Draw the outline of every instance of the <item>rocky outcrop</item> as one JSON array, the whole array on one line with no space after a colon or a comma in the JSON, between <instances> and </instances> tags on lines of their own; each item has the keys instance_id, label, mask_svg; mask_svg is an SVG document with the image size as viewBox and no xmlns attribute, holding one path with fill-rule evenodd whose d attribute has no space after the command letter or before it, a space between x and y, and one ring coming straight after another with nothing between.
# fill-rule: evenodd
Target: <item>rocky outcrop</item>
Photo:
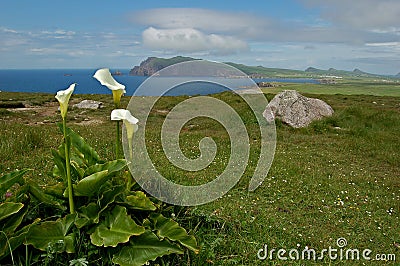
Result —
<instances>
[{"instance_id":1,"label":"rocky outcrop","mask_svg":"<svg viewBox=\"0 0 400 266\"><path fill-rule=\"evenodd\" d=\"M275 84L268 82L260 82L256 83L258 85L256 86L263 87L276 87L276 84Z\"/></svg>"},{"instance_id":2,"label":"rocky outcrop","mask_svg":"<svg viewBox=\"0 0 400 266\"><path fill-rule=\"evenodd\" d=\"M319 99L305 97L294 90L285 90L274 97L267 106L263 114L267 121L271 122L276 119L280 119L285 123L295 128L299 128L308 126L313 121L324 117L331 116L334 112L330 105Z\"/></svg>"},{"instance_id":3,"label":"rocky outcrop","mask_svg":"<svg viewBox=\"0 0 400 266\"><path fill-rule=\"evenodd\" d=\"M84 109L98 109L103 107L103 103L98 101L90 100L84 100L77 104L75 104L74 103L73 108Z\"/></svg>"}]
</instances>

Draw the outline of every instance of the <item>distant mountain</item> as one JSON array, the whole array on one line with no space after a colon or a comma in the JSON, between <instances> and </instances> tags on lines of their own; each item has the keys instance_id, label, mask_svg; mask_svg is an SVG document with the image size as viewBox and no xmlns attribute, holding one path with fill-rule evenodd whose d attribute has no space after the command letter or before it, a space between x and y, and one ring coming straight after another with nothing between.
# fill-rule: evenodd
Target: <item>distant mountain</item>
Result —
<instances>
[{"instance_id":1,"label":"distant mountain","mask_svg":"<svg viewBox=\"0 0 400 266\"><path fill-rule=\"evenodd\" d=\"M328 76L332 75L346 77L367 77L374 78L391 77L395 77L397 76L381 75L365 72L357 68L352 71L341 70L333 69L335 68L330 68L327 70L318 69L313 67L308 67L305 71L306 73L310 73L315 74ZM400 72L399 74L398 78L399 76L400 78Z\"/></svg>"},{"instance_id":2,"label":"distant mountain","mask_svg":"<svg viewBox=\"0 0 400 266\"><path fill-rule=\"evenodd\" d=\"M324 72L324 70L318 69L313 67L309 67L304 71L306 72L310 72L315 73L320 72Z\"/></svg>"},{"instance_id":3,"label":"distant mountain","mask_svg":"<svg viewBox=\"0 0 400 266\"><path fill-rule=\"evenodd\" d=\"M253 78L260 78L271 77L282 78L286 77L295 78L305 77L305 75L304 71L278 68L268 68L261 66L250 66L229 62L225 63L236 68Z\"/></svg>"},{"instance_id":4,"label":"distant mountain","mask_svg":"<svg viewBox=\"0 0 400 266\"><path fill-rule=\"evenodd\" d=\"M360 70L356 68L356 69L353 70L353 73L359 75L374 75Z\"/></svg>"},{"instance_id":5,"label":"distant mountain","mask_svg":"<svg viewBox=\"0 0 400 266\"><path fill-rule=\"evenodd\" d=\"M380 78L400 78L400 73L394 76L373 74L362 71L357 68L352 71L338 70L334 68L330 68L327 70L320 69L312 67L309 67L303 71L299 70L295 70L278 68L269 68L261 66L247 66L247 65L230 62L226 62L226 64L230 65L240 70L252 78L325 78L326 76L355 77ZM132 68L129 73L130 75L141 76L150 76L162 69L171 65L187 61L198 60L202 60L190 57L176 56L177 57L167 58L150 57L140 63L140 65Z\"/></svg>"},{"instance_id":6,"label":"distant mountain","mask_svg":"<svg viewBox=\"0 0 400 266\"><path fill-rule=\"evenodd\" d=\"M150 57L145 60L141 62L139 66L135 66L130 70L129 74L136 76L150 76L162 69L171 65L182 62L196 60L201 60L195 58L179 56L166 59L164 58ZM241 64L237 64L232 62L226 62L226 64L230 65L240 70L246 74L254 78L271 77L304 77L304 71L275 68L268 68L261 66L249 66Z\"/></svg>"}]
</instances>

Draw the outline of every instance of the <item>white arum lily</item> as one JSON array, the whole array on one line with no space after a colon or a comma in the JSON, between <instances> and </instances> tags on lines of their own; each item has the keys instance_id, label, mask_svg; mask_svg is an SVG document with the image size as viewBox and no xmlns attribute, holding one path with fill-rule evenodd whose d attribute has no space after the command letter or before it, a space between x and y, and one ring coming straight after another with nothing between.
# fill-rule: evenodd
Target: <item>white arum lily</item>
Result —
<instances>
[{"instance_id":1,"label":"white arum lily","mask_svg":"<svg viewBox=\"0 0 400 266\"><path fill-rule=\"evenodd\" d=\"M106 86L111 90L112 90L114 102L116 106L117 107L118 107L120 102L121 97L125 92L126 94L125 87L125 86L117 82L112 76L108 68L104 68L96 71L93 77L98 80L101 84L102 85Z\"/></svg>"},{"instance_id":2,"label":"white arum lily","mask_svg":"<svg viewBox=\"0 0 400 266\"><path fill-rule=\"evenodd\" d=\"M112 111L111 116L111 120L117 121L118 120L123 120L125 126L127 131L128 138L130 138L134 135L132 134L138 130L138 125L136 124L140 121L138 119L131 115L130 111L129 110L121 109L116 109Z\"/></svg>"},{"instance_id":3,"label":"white arum lily","mask_svg":"<svg viewBox=\"0 0 400 266\"><path fill-rule=\"evenodd\" d=\"M67 113L69 100L75 88L76 84L74 83L70 85L68 89L64 90L58 91L55 97L57 99L60 104L60 109L63 122L63 132L65 145L64 146L64 150L66 165L66 171L68 190L68 195L70 211L71 214L75 213L74 201L73 190L71 175L70 165L69 150L69 145L67 145L67 136L66 115Z\"/></svg>"},{"instance_id":4,"label":"white arum lily","mask_svg":"<svg viewBox=\"0 0 400 266\"><path fill-rule=\"evenodd\" d=\"M128 143L130 152L132 159L132 140L134 132L138 131L138 127L137 122L138 124L139 120L133 116L131 114L129 110L121 109L114 109L111 114L111 120L118 121L122 120L125 126L128 139Z\"/></svg>"},{"instance_id":5,"label":"white arum lily","mask_svg":"<svg viewBox=\"0 0 400 266\"><path fill-rule=\"evenodd\" d=\"M55 97L58 101L60 105L60 109L62 118L65 119L68 107L69 100L73 92L76 85L75 83L74 83L70 85L68 89L64 90L58 91Z\"/></svg>"}]
</instances>

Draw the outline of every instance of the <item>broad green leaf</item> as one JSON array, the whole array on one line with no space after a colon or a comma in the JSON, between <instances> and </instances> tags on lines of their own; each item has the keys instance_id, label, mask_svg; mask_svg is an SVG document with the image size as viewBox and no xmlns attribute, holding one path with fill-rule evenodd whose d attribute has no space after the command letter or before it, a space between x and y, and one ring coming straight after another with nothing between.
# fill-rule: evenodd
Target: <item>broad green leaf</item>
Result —
<instances>
[{"instance_id":1,"label":"broad green leaf","mask_svg":"<svg viewBox=\"0 0 400 266\"><path fill-rule=\"evenodd\" d=\"M63 157L63 154L60 154L60 151L54 150L52 150L53 160L55 164L55 168L53 170L53 175L57 176L60 175L66 182L66 174L65 161L65 157Z\"/></svg>"},{"instance_id":2,"label":"broad green leaf","mask_svg":"<svg viewBox=\"0 0 400 266\"><path fill-rule=\"evenodd\" d=\"M79 180L83 178L84 176L84 174L85 170L80 166L85 166L81 164L78 163L80 162L75 161L74 158L71 158L70 162L72 174L73 177L78 177L74 179L77 180Z\"/></svg>"},{"instance_id":3,"label":"broad green leaf","mask_svg":"<svg viewBox=\"0 0 400 266\"><path fill-rule=\"evenodd\" d=\"M185 229L182 227L175 221L171 219L167 218L160 214L150 214L150 218L154 224L154 228L157 232L157 236L162 239L167 238L173 241L177 241L184 246L198 254L200 248L197 246L197 242L194 236L188 235Z\"/></svg>"},{"instance_id":4,"label":"broad green leaf","mask_svg":"<svg viewBox=\"0 0 400 266\"><path fill-rule=\"evenodd\" d=\"M172 254L174 253L179 254L183 254L183 250L175 244L171 243L167 240L160 240L152 231L147 231L139 236L131 238L130 245L125 247L121 249L121 251L114 255L112 260L113 262L122 266L141 266L162 256Z\"/></svg>"},{"instance_id":5,"label":"broad green leaf","mask_svg":"<svg viewBox=\"0 0 400 266\"><path fill-rule=\"evenodd\" d=\"M62 199L64 199L63 193L66 188L66 187L65 183L61 182L58 182L58 183L51 185L47 185L43 187L42 188L46 194Z\"/></svg>"},{"instance_id":6,"label":"broad green leaf","mask_svg":"<svg viewBox=\"0 0 400 266\"><path fill-rule=\"evenodd\" d=\"M82 206L78 211L78 217L75 222L75 224L78 228L82 228L84 226L95 223L98 223L99 219L100 208L97 204L92 202L85 206Z\"/></svg>"},{"instance_id":7,"label":"broad green leaf","mask_svg":"<svg viewBox=\"0 0 400 266\"><path fill-rule=\"evenodd\" d=\"M65 211L66 207L62 205L51 196L45 193L39 186L32 182L30 182L26 184L30 185L29 186L29 193L34 196L37 200L48 205L57 207L58 208Z\"/></svg>"},{"instance_id":8,"label":"broad green leaf","mask_svg":"<svg viewBox=\"0 0 400 266\"><path fill-rule=\"evenodd\" d=\"M120 243L124 243L128 242L130 237L136 235L140 235L145 231L144 227L137 225L127 213L126 208L118 205L114 207L111 213L106 213L105 221L104 221L97 226L94 232L90 236L92 244L98 246L102 246L106 247L110 246L115 247Z\"/></svg>"},{"instance_id":9,"label":"broad green leaf","mask_svg":"<svg viewBox=\"0 0 400 266\"><path fill-rule=\"evenodd\" d=\"M63 143L59 146L58 150L52 150L53 160L55 164L56 164L54 169L53 170L53 175L56 176L60 176L63 178L64 182L67 182L66 175L66 171L65 150L65 144ZM86 166L82 163L82 160L76 161L76 156L70 156L71 176L73 180L78 180L82 178L83 176L84 170L80 167L82 166Z\"/></svg>"},{"instance_id":10,"label":"broad green leaf","mask_svg":"<svg viewBox=\"0 0 400 266\"><path fill-rule=\"evenodd\" d=\"M120 185L111 187L103 192L100 197L97 203L92 202L85 206L81 207L78 211L79 217L76 219L75 223L78 228L91 224L95 223L99 223L99 217L103 211L107 210L108 206L114 202L117 196L123 193L125 189L125 185Z\"/></svg>"},{"instance_id":11,"label":"broad green leaf","mask_svg":"<svg viewBox=\"0 0 400 266\"><path fill-rule=\"evenodd\" d=\"M111 187L103 192L98 202L98 204L100 208L99 214L106 210L110 204L111 204L115 201L117 197L123 193L125 189L125 186L123 185L116 185L118 186ZM97 222L96 219L94 220L97 224L99 219L97 216Z\"/></svg>"},{"instance_id":12,"label":"broad green leaf","mask_svg":"<svg viewBox=\"0 0 400 266\"><path fill-rule=\"evenodd\" d=\"M5 202L1 204L0 205L0 221L20 211L24 206L24 204L20 203L9 202Z\"/></svg>"},{"instance_id":13,"label":"broad green leaf","mask_svg":"<svg viewBox=\"0 0 400 266\"><path fill-rule=\"evenodd\" d=\"M31 170L29 169L25 169L21 170L17 170L12 172L5 175L0 178L0 196L1 196L6 193L8 189L12 187L13 185L17 183L21 185L23 184L23 175L27 172Z\"/></svg>"},{"instance_id":14,"label":"broad green leaf","mask_svg":"<svg viewBox=\"0 0 400 266\"><path fill-rule=\"evenodd\" d=\"M92 196L96 194L99 190L102 185L112 176L109 174L108 170L103 170L105 171L97 172L84 178L78 182L74 188L74 192L76 196Z\"/></svg>"},{"instance_id":15,"label":"broad green leaf","mask_svg":"<svg viewBox=\"0 0 400 266\"><path fill-rule=\"evenodd\" d=\"M50 221L44 222L40 224L34 225L30 228L25 244L31 244L36 248L45 251L50 249L55 252L62 252L75 253L75 248L74 237L72 233L68 234L69 231L74 222L76 214L70 214L61 219L59 219L56 221Z\"/></svg>"},{"instance_id":16,"label":"broad green leaf","mask_svg":"<svg viewBox=\"0 0 400 266\"><path fill-rule=\"evenodd\" d=\"M96 164L89 167L85 170L84 176L86 176L94 174L94 173L106 170L108 170L110 174L114 172L122 170L126 165L126 160L124 159L117 159L119 160L110 161L103 164Z\"/></svg>"},{"instance_id":17,"label":"broad green leaf","mask_svg":"<svg viewBox=\"0 0 400 266\"><path fill-rule=\"evenodd\" d=\"M36 219L33 223L26 226L11 235L6 236L5 234L1 233L0 236L0 260L9 255L11 250L12 251L17 248L21 245L22 245L27 236L30 227L34 225L40 221L40 219Z\"/></svg>"},{"instance_id":18,"label":"broad green leaf","mask_svg":"<svg viewBox=\"0 0 400 266\"><path fill-rule=\"evenodd\" d=\"M133 194L128 196L127 196L124 202L123 203L127 204L129 208L140 210L148 210L152 211L156 210L156 207L154 203L148 198L144 192L140 191L135 191L131 193Z\"/></svg>"},{"instance_id":19,"label":"broad green leaf","mask_svg":"<svg viewBox=\"0 0 400 266\"><path fill-rule=\"evenodd\" d=\"M70 137L72 146L74 148L82 155L84 160L85 160L87 165L92 165L96 163L100 162L100 158L96 151L90 146L89 146L81 136L73 131L72 129L68 128L65 130L67 131L67 135ZM61 123L58 123L60 129L62 132L62 127L63 127Z\"/></svg>"},{"instance_id":20,"label":"broad green leaf","mask_svg":"<svg viewBox=\"0 0 400 266\"><path fill-rule=\"evenodd\" d=\"M19 209L18 207L18 211L13 213L12 215L7 217L5 220L0 222L0 231L7 233L11 233L14 232L21 223L24 217L28 211L28 207L27 206L23 206L23 208ZM1 213L4 206L2 203L0 206L0 213ZM1 221L3 216L4 218L4 215L0 214L0 219ZM16 204L23 204L21 203L13 203Z\"/></svg>"}]
</instances>

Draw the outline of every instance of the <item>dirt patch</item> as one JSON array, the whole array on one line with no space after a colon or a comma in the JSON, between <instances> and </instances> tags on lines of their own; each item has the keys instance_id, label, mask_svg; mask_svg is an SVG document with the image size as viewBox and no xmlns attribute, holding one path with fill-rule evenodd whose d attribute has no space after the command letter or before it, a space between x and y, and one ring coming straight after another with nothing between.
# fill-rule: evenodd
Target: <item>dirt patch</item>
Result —
<instances>
[{"instance_id":1,"label":"dirt patch","mask_svg":"<svg viewBox=\"0 0 400 266\"><path fill-rule=\"evenodd\" d=\"M20 108L7 108L8 111L13 112L27 112L32 111L39 116L42 116L47 117L56 115L58 111L59 105L58 103L52 102L50 103L46 103L45 105L41 106L28 107Z\"/></svg>"},{"instance_id":2,"label":"dirt patch","mask_svg":"<svg viewBox=\"0 0 400 266\"><path fill-rule=\"evenodd\" d=\"M80 122L74 123L77 125L89 126L90 125L99 125L104 123L105 122L99 119L88 119Z\"/></svg>"}]
</instances>

